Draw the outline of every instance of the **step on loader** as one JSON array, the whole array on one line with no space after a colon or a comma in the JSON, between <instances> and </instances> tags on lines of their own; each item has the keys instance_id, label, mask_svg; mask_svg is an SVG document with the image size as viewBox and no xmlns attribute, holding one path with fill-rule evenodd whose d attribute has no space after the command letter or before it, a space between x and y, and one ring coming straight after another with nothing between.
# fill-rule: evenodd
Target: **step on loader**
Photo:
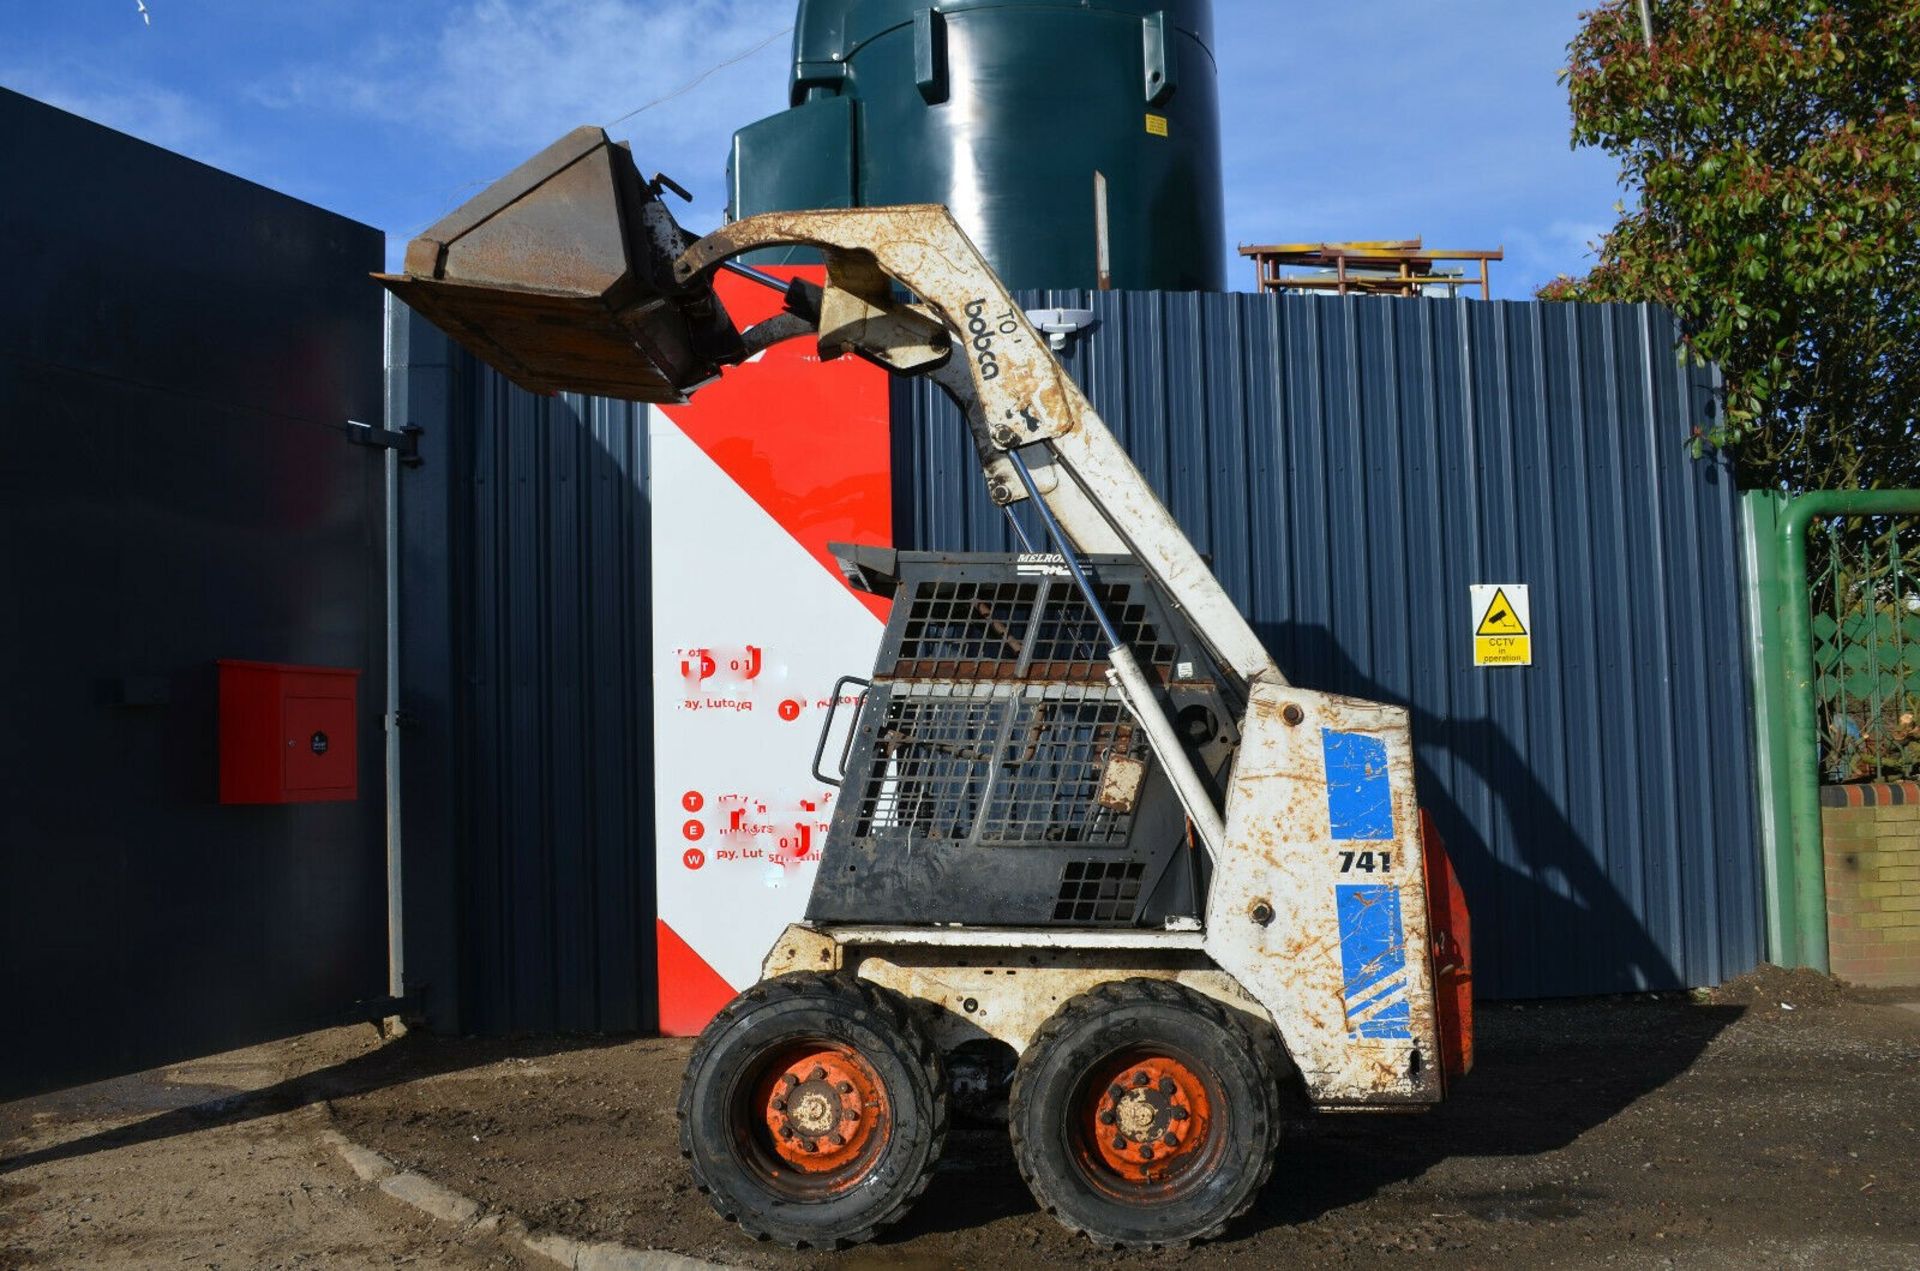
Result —
<instances>
[{"instance_id":1,"label":"step on loader","mask_svg":"<svg viewBox=\"0 0 1920 1271\"><path fill-rule=\"evenodd\" d=\"M910 206L763 213L696 239L673 221L666 178L643 179L627 148L586 127L564 138L414 240L389 288L519 385L673 403L777 341L810 336L824 358L859 355L898 375L931 377L961 408L993 503L1028 506L1029 550L1011 557L839 548L848 583L894 601L877 663L839 685L815 762L816 776L842 786L804 919L777 938L758 982L724 1008L696 1042L678 1107L682 1151L714 1208L754 1236L823 1250L866 1240L904 1216L929 1183L945 1145L956 1086L977 1095L1003 1057L1013 1152L1038 1204L1066 1226L1108 1246L1175 1247L1218 1235L1256 1199L1290 1120L1322 1111L1407 1111L1433 1105L1472 1062L1467 915L1444 851L1418 807L1407 711L1291 685L1182 531L946 208ZM780 315L738 331L712 286L724 268L786 291ZM825 285L771 279L736 258L774 245L813 248L825 262Z\"/></svg>"}]
</instances>

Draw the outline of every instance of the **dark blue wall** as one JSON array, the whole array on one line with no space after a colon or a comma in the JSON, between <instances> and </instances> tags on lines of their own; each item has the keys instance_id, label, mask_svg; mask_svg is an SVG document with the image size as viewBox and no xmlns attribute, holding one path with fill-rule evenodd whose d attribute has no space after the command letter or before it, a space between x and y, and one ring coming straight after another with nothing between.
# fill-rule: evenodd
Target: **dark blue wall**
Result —
<instances>
[{"instance_id":1,"label":"dark blue wall","mask_svg":"<svg viewBox=\"0 0 1920 1271\"><path fill-rule=\"evenodd\" d=\"M379 232L0 89L0 530L0 965L7 1003L0 1043L0 1097L216 1051L312 1026L386 992L382 760L384 579L380 452L347 444L346 420L380 417L381 300L365 278L383 259ZM218 657L360 668L358 802L270 806L218 805L215 670Z\"/></svg>"},{"instance_id":2,"label":"dark blue wall","mask_svg":"<svg viewBox=\"0 0 1920 1271\"><path fill-rule=\"evenodd\" d=\"M1714 983L1754 966L1763 950L1735 492L1722 466L1689 458L1687 438L1713 404L1714 377L1677 361L1670 317L1642 307L1202 294L1050 293L1027 303L1092 305L1098 322L1068 353L1069 367L1261 633L1286 675L1307 686L1408 705L1413 712L1422 794L1448 843L1473 906L1478 991L1496 997L1567 995ZM899 383L895 416L898 536L903 546L1008 551L1011 536L985 494L959 417L930 385ZM1530 583L1535 665L1527 670L1473 668L1469 583Z\"/></svg>"}]
</instances>

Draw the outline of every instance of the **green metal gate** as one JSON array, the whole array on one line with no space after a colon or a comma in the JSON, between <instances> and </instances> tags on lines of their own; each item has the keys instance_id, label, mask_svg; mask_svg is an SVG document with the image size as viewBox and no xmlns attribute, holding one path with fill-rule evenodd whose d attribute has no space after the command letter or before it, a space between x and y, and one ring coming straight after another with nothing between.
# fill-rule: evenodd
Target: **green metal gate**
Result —
<instances>
[{"instance_id":1,"label":"green metal gate","mask_svg":"<svg viewBox=\"0 0 1920 1271\"><path fill-rule=\"evenodd\" d=\"M1920 491L1825 491L1791 498L1761 491L1746 497L1746 525L1755 639L1756 725L1765 867L1769 955L1777 964L1828 969L1827 919L1819 793L1821 785L1920 778Z\"/></svg>"}]
</instances>

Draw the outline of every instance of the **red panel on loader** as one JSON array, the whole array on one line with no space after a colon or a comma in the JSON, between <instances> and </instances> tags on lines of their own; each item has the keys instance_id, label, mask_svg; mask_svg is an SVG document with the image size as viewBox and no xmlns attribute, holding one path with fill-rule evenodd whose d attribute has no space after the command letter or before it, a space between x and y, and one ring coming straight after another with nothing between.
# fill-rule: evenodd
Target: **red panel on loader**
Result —
<instances>
[{"instance_id":1,"label":"red panel on loader","mask_svg":"<svg viewBox=\"0 0 1920 1271\"><path fill-rule=\"evenodd\" d=\"M1443 1071L1449 1078L1462 1076L1471 1071L1474 1051L1471 958L1471 923L1465 896L1441 838L1424 808L1420 813L1438 1027Z\"/></svg>"}]
</instances>

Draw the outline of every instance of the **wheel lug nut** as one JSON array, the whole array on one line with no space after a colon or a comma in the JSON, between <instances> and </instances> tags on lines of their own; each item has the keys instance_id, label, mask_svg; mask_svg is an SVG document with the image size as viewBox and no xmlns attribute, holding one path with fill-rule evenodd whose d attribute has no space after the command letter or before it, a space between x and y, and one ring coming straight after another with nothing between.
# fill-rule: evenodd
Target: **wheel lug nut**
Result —
<instances>
[{"instance_id":1,"label":"wheel lug nut","mask_svg":"<svg viewBox=\"0 0 1920 1271\"><path fill-rule=\"evenodd\" d=\"M779 1134L783 1140L791 1140L795 1133L791 1126L784 1125L780 1127Z\"/></svg>"},{"instance_id":2,"label":"wheel lug nut","mask_svg":"<svg viewBox=\"0 0 1920 1271\"><path fill-rule=\"evenodd\" d=\"M1140 1147L1139 1154L1142 1159L1149 1161L1153 1159L1155 1154L1152 1144L1145 1144Z\"/></svg>"},{"instance_id":3,"label":"wheel lug nut","mask_svg":"<svg viewBox=\"0 0 1920 1271\"><path fill-rule=\"evenodd\" d=\"M852 1093L854 1087L852 1081L843 1081L838 1084L837 1088L841 1094Z\"/></svg>"},{"instance_id":4,"label":"wheel lug nut","mask_svg":"<svg viewBox=\"0 0 1920 1271\"><path fill-rule=\"evenodd\" d=\"M816 1082L824 1079L826 1075L823 1067L817 1065L809 1072L807 1080Z\"/></svg>"},{"instance_id":5,"label":"wheel lug nut","mask_svg":"<svg viewBox=\"0 0 1920 1271\"><path fill-rule=\"evenodd\" d=\"M1135 1087L1144 1087L1148 1085L1150 1081L1148 1074L1144 1072L1139 1072L1134 1074L1132 1081Z\"/></svg>"},{"instance_id":6,"label":"wheel lug nut","mask_svg":"<svg viewBox=\"0 0 1920 1271\"><path fill-rule=\"evenodd\" d=\"M817 1151L817 1145L816 1141L803 1139L800 1143L801 1151L811 1153Z\"/></svg>"},{"instance_id":7,"label":"wheel lug nut","mask_svg":"<svg viewBox=\"0 0 1920 1271\"><path fill-rule=\"evenodd\" d=\"M792 1072L782 1074L780 1081L789 1088L799 1085L799 1080Z\"/></svg>"},{"instance_id":8,"label":"wheel lug nut","mask_svg":"<svg viewBox=\"0 0 1920 1271\"><path fill-rule=\"evenodd\" d=\"M857 1122L860 1118L860 1112L858 1108L849 1107L844 1110L842 1115L845 1120L849 1122Z\"/></svg>"},{"instance_id":9,"label":"wheel lug nut","mask_svg":"<svg viewBox=\"0 0 1920 1271\"><path fill-rule=\"evenodd\" d=\"M1117 1151L1123 1151L1127 1145L1125 1137L1117 1133L1111 1141L1113 1149Z\"/></svg>"},{"instance_id":10,"label":"wheel lug nut","mask_svg":"<svg viewBox=\"0 0 1920 1271\"><path fill-rule=\"evenodd\" d=\"M1110 1086L1109 1091L1109 1096L1117 1100L1122 1097L1125 1093L1124 1087L1117 1083Z\"/></svg>"},{"instance_id":11,"label":"wheel lug nut","mask_svg":"<svg viewBox=\"0 0 1920 1271\"><path fill-rule=\"evenodd\" d=\"M1186 1108L1176 1107L1170 1110L1170 1119L1176 1122L1183 1122L1188 1119L1189 1113Z\"/></svg>"},{"instance_id":12,"label":"wheel lug nut","mask_svg":"<svg viewBox=\"0 0 1920 1271\"><path fill-rule=\"evenodd\" d=\"M1163 1136L1163 1142L1170 1149L1179 1147L1179 1140L1174 1132L1168 1131Z\"/></svg>"},{"instance_id":13,"label":"wheel lug nut","mask_svg":"<svg viewBox=\"0 0 1920 1271\"><path fill-rule=\"evenodd\" d=\"M836 1131L828 1135L827 1140L829 1144L836 1147L843 1146L846 1141L843 1135Z\"/></svg>"},{"instance_id":14,"label":"wheel lug nut","mask_svg":"<svg viewBox=\"0 0 1920 1271\"><path fill-rule=\"evenodd\" d=\"M1099 1114L1098 1119L1101 1124L1110 1126L1115 1124L1117 1120L1116 1114L1112 1109L1102 1110Z\"/></svg>"},{"instance_id":15,"label":"wheel lug nut","mask_svg":"<svg viewBox=\"0 0 1920 1271\"><path fill-rule=\"evenodd\" d=\"M780 1112L785 1112L788 1107L788 1101L784 1098L776 1098L773 1100L771 1105L774 1110Z\"/></svg>"},{"instance_id":16,"label":"wheel lug nut","mask_svg":"<svg viewBox=\"0 0 1920 1271\"><path fill-rule=\"evenodd\" d=\"M1172 1078L1167 1077L1160 1080L1159 1085L1159 1089L1164 1095L1171 1096L1175 1093L1177 1088L1176 1084Z\"/></svg>"}]
</instances>

